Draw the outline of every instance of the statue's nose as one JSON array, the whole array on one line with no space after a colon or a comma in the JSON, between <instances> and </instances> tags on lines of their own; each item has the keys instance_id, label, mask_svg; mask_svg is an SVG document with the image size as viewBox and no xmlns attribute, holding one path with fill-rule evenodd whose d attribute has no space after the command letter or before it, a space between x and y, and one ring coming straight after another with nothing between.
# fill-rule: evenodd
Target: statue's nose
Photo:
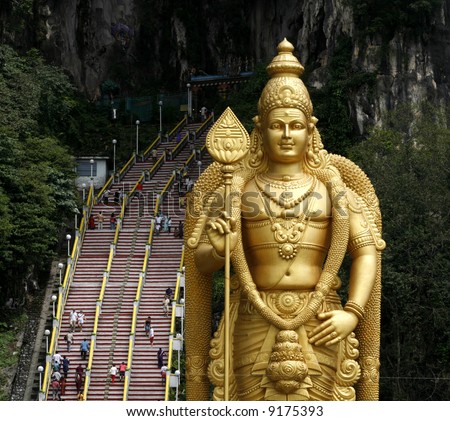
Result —
<instances>
[{"instance_id":1,"label":"statue's nose","mask_svg":"<svg viewBox=\"0 0 450 421\"><path fill-rule=\"evenodd\" d=\"M290 132L289 124L285 124L284 127L283 134L283 138L289 139L290 137L291 139Z\"/></svg>"}]
</instances>

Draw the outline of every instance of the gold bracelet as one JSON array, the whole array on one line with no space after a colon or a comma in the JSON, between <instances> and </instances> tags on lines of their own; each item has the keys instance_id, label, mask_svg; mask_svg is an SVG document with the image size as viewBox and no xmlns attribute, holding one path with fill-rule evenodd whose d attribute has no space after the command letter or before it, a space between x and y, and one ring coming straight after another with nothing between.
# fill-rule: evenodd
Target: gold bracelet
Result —
<instances>
[{"instance_id":1,"label":"gold bracelet","mask_svg":"<svg viewBox=\"0 0 450 421\"><path fill-rule=\"evenodd\" d=\"M348 300L344 307L344 310L352 313L356 315L358 318L360 320L364 318L364 312L365 314L364 308L357 303L351 300Z\"/></svg>"},{"instance_id":2,"label":"gold bracelet","mask_svg":"<svg viewBox=\"0 0 450 421\"><path fill-rule=\"evenodd\" d=\"M225 256L222 256L218 254L215 248L212 249L212 254L213 258L217 260L221 260L225 259Z\"/></svg>"}]
</instances>

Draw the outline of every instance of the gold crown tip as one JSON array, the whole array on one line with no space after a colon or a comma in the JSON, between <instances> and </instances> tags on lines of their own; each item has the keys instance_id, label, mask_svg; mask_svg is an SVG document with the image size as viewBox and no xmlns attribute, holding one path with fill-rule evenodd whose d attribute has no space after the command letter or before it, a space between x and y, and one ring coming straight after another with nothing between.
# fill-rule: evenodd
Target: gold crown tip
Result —
<instances>
[{"instance_id":1,"label":"gold crown tip","mask_svg":"<svg viewBox=\"0 0 450 421\"><path fill-rule=\"evenodd\" d=\"M277 51L278 49L278 53L291 53L294 51L294 47L292 43L291 43L285 38L278 44Z\"/></svg>"}]
</instances>

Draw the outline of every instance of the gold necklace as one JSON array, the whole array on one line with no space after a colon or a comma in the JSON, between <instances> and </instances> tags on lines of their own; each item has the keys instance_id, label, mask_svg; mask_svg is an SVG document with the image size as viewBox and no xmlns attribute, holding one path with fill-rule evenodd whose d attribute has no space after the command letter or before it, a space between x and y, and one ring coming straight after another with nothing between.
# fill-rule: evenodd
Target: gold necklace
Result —
<instances>
[{"instance_id":1,"label":"gold necklace","mask_svg":"<svg viewBox=\"0 0 450 421\"><path fill-rule=\"evenodd\" d=\"M280 194L278 199L273 193L262 188L260 184L258 179L255 179L256 186L261 193L280 207L286 209L286 210L291 209L295 207L306 199L314 190L316 186L317 179L311 177L312 181L311 185L305 193L300 196L296 198L288 197L286 196L291 193L286 191Z\"/></svg>"},{"instance_id":2,"label":"gold necklace","mask_svg":"<svg viewBox=\"0 0 450 421\"><path fill-rule=\"evenodd\" d=\"M315 201L313 196L309 202L306 212L300 212L297 216L295 210L284 209L278 217L273 217L269 208L268 210L263 197L264 192L256 181L257 186L267 214L271 222L271 231L273 232L274 240L279 244L278 251L280 257L286 260L291 260L297 255L298 245L300 244L309 221L313 204ZM297 204L304 200L308 196L311 194L315 187L317 180L315 179L308 191L295 201L301 198Z\"/></svg>"},{"instance_id":3,"label":"gold necklace","mask_svg":"<svg viewBox=\"0 0 450 421\"><path fill-rule=\"evenodd\" d=\"M285 190L289 189L301 188L306 186L310 183L312 176L309 174L302 174L301 177L296 179L289 176L284 176L279 179L273 177L268 175L266 172L262 174L257 174L256 178L262 183L271 187L276 188L281 188Z\"/></svg>"}]
</instances>

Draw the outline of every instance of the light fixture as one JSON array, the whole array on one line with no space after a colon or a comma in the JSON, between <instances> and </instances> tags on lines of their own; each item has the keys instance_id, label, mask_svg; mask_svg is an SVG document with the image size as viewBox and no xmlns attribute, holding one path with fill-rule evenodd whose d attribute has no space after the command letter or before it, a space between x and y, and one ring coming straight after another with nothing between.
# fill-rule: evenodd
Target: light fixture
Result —
<instances>
[{"instance_id":1,"label":"light fixture","mask_svg":"<svg viewBox=\"0 0 450 421\"><path fill-rule=\"evenodd\" d=\"M137 158L139 150L139 127L140 121L138 120L137 119L135 123L136 125L136 158Z\"/></svg>"},{"instance_id":2,"label":"light fixture","mask_svg":"<svg viewBox=\"0 0 450 421\"><path fill-rule=\"evenodd\" d=\"M66 238L68 246L68 256L70 256L70 244L71 236L72 235L68 234L67 233Z\"/></svg>"},{"instance_id":3,"label":"light fixture","mask_svg":"<svg viewBox=\"0 0 450 421\"><path fill-rule=\"evenodd\" d=\"M49 329L46 329L44 332L44 333L46 337L46 354L48 354L48 348L49 350L48 345L49 337L50 333L51 333Z\"/></svg>"},{"instance_id":4,"label":"light fixture","mask_svg":"<svg viewBox=\"0 0 450 421\"><path fill-rule=\"evenodd\" d=\"M113 146L113 181L114 179L114 178L116 170L116 148L117 140L115 139L112 140Z\"/></svg>"},{"instance_id":5,"label":"light fixture","mask_svg":"<svg viewBox=\"0 0 450 421\"><path fill-rule=\"evenodd\" d=\"M52 295L51 300L52 298L52 306L53 314L53 318L55 318L56 311L55 310L55 306L57 298L57 296L56 295Z\"/></svg>"},{"instance_id":6,"label":"light fixture","mask_svg":"<svg viewBox=\"0 0 450 421\"><path fill-rule=\"evenodd\" d=\"M62 270L64 266L64 264L62 263L58 263L59 275L59 284L61 287L62 283Z\"/></svg>"}]
</instances>

